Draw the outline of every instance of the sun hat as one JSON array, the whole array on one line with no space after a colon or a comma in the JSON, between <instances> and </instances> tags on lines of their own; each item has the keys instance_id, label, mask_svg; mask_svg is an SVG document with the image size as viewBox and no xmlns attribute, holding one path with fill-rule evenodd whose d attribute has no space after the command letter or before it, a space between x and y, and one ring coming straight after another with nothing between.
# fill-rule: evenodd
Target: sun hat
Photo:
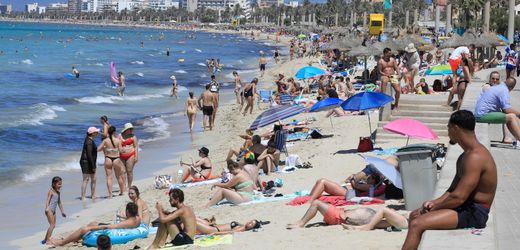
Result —
<instances>
[{"instance_id":1,"label":"sun hat","mask_svg":"<svg viewBox=\"0 0 520 250\"><path fill-rule=\"evenodd\" d=\"M409 45L405 47L405 51L409 53L413 53L417 51L417 50L414 45L415 44L411 43Z\"/></svg>"},{"instance_id":2,"label":"sun hat","mask_svg":"<svg viewBox=\"0 0 520 250\"><path fill-rule=\"evenodd\" d=\"M172 80L176 80L176 77L173 75L171 75L170 78Z\"/></svg>"},{"instance_id":3,"label":"sun hat","mask_svg":"<svg viewBox=\"0 0 520 250\"><path fill-rule=\"evenodd\" d=\"M89 127L87 131L87 132L89 135L98 132L96 133L100 132L100 129L99 129L95 127Z\"/></svg>"},{"instance_id":4,"label":"sun hat","mask_svg":"<svg viewBox=\"0 0 520 250\"><path fill-rule=\"evenodd\" d=\"M132 123L127 123L125 124L124 125L124 126L121 132L122 133L126 132L125 131L129 129L133 129L133 127Z\"/></svg>"},{"instance_id":5,"label":"sun hat","mask_svg":"<svg viewBox=\"0 0 520 250\"><path fill-rule=\"evenodd\" d=\"M208 156L209 152L209 149L205 147L201 147L198 151L203 153L204 155Z\"/></svg>"}]
</instances>

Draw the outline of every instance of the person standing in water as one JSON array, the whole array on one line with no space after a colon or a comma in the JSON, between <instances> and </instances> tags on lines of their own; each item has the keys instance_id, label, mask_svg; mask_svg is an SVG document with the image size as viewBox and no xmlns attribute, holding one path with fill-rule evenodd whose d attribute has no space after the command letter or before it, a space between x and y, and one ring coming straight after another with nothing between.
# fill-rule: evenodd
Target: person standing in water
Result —
<instances>
[{"instance_id":1,"label":"person standing in water","mask_svg":"<svg viewBox=\"0 0 520 250\"><path fill-rule=\"evenodd\" d=\"M265 72L267 61L267 57L266 59L265 55L263 51L260 51L260 57L259 61L260 73L261 73L260 77L263 77Z\"/></svg>"},{"instance_id":2,"label":"person standing in water","mask_svg":"<svg viewBox=\"0 0 520 250\"><path fill-rule=\"evenodd\" d=\"M72 74L74 74L76 78L79 78L80 74L79 70L73 66L72 67Z\"/></svg>"},{"instance_id":3,"label":"person standing in water","mask_svg":"<svg viewBox=\"0 0 520 250\"><path fill-rule=\"evenodd\" d=\"M241 88L242 88L241 84L241 80L239 75L237 71L233 71L234 80L235 84L235 87L234 91L236 96L237 104L243 105L243 99L241 93Z\"/></svg>"},{"instance_id":4,"label":"person standing in water","mask_svg":"<svg viewBox=\"0 0 520 250\"><path fill-rule=\"evenodd\" d=\"M168 47L166 51L166 56L170 56L170 48Z\"/></svg>"},{"instance_id":5,"label":"person standing in water","mask_svg":"<svg viewBox=\"0 0 520 250\"><path fill-rule=\"evenodd\" d=\"M95 192L96 182L96 174L97 148L94 140L100 131L97 127L88 127L87 134L84 140L83 148L80 160L80 164L83 176L83 180L81 188L81 200L85 200L86 187L89 181L91 185L91 198L94 199L96 198Z\"/></svg>"},{"instance_id":6,"label":"person standing in water","mask_svg":"<svg viewBox=\"0 0 520 250\"><path fill-rule=\"evenodd\" d=\"M52 184L51 188L48 193L45 205L45 213L49 223L49 227L46 234L45 239L41 242L44 244L48 242L51 237L56 224L56 208L59 207L62 217L66 217L62 203L60 197L60 190L62 186L62 178L58 176L52 177Z\"/></svg>"},{"instance_id":7,"label":"person standing in water","mask_svg":"<svg viewBox=\"0 0 520 250\"><path fill-rule=\"evenodd\" d=\"M119 83L117 89L118 95L120 96L124 96L124 94L126 86L125 82L126 80L123 72L121 71L118 72L118 77Z\"/></svg>"},{"instance_id":8,"label":"person standing in water","mask_svg":"<svg viewBox=\"0 0 520 250\"><path fill-rule=\"evenodd\" d=\"M107 186L108 194L108 198L112 198L112 171L115 170L115 174L117 182L118 182L120 191L119 195L122 196L124 193L125 187L123 175L123 164L121 160L119 155L121 146L121 141L115 136L116 128L113 126L109 126L108 131L107 137L103 140L97 151L103 151L105 156L104 166L106 175Z\"/></svg>"},{"instance_id":9,"label":"person standing in water","mask_svg":"<svg viewBox=\"0 0 520 250\"><path fill-rule=\"evenodd\" d=\"M171 97L175 96L177 100L178 98L178 87L177 83L176 78L173 74L170 78L172 81L172 89L170 93L170 97Z\"/></svg>"},{"instance_id":10,"label":"person standing in water","mask_svg":"<svg viewBox=\"0 0 520 250\"><path fill-rule=\"evenodd\" d=\"M106 115L104 115L100 117L100 122L102 126L102 132L101 130L102 139L104 139L108 137L108 130L111 125L110 124Z\"/></svg>"},{"instance_id":11,"label":"person standing in water","mask_svg":"<svg viewBox=\"0 0 520 250\"><path fill-rule=\"evenodd\" d=\"M219 94L220 84L217 82L216 77L215 75L211 75L210 90L209 88L210 92L214 95L214 111L212 112L211 119L211 123L214 124L215 124L216 114L218 110L219 104Z\"/></svg>"},{"instance_id":12,"label":"person standing in water","mask_svg":"<svg viewBox=\"0 0 520 250\"><path fill-rule=\"evenodd\" d=\"M125 167L126 172L127 176L127 187L131 187L133 180L133 171L134 167L138 160L138 142L137 138L133 133L133 125L130 123L126 123L119 136L119 140L121 140L120 157Z\"/></svg>"},{"instance_id":13,"label":"person standing in water","mask_svg":"<svg viewBox=\"0 0 520 250\"><path fill-rule=\"evenodd\" d=\"M198 107L202 110L203 114L203 128L205 131L208 126L208 122L209 124L209 129L212 130L213 126L213 122L212 117L215 107L215 97L211 91L209 90L210 88L210 84L206 85L206 91L203 92L197 101Z\"/></svg>"},{"instance_id":14,"label":"person standing in water","mask_svg":"<svg viewBox=\"0 0 520 250\"><path fill-rule=\"evenodd\" d=\"M189 92L189 96L186 101L185 106L185 111L188 118L189 124L190 132L192 132L195 122L197 110L197 101L194 97L194 93L193 92Z\"/></svg>"}]
</instances>

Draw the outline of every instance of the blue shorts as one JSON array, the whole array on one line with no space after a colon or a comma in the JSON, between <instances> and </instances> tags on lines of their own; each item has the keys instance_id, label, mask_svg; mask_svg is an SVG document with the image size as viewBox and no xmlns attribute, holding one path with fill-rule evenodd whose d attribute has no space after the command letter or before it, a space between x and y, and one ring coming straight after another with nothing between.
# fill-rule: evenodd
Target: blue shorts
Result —
<instances>
[{"instance_id":1,"label":"blue shorts","mask_svg":"<svg viewBox=\"0 0 520 250\"><path fill-rule=\"evenodd\" d=\"M461 229L462 228L485 228L488 219L490 208L489 210L489 205L467 201L461 206L455 209L458 215L458 221L457 228Z\"/></svg>"}]
</instances>

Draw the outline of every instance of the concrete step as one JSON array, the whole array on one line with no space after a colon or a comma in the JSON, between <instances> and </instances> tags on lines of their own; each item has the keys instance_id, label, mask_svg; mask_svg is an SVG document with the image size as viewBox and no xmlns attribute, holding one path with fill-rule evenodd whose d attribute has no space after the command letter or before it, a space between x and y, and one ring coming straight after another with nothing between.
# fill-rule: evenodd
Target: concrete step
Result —
<instances>
[{"instance_id":1,"label":"concrete step","mask_svg":"<svg viewBox=\"0 0 520 250\"><path fill-rule=\"evenodd\" d=\"M436 130L446 130L447 132L447 123L427 123L426 125L431 128L431 129L435 131ZM379 122L378 123L378 128L381 128L388 123L390 122L388 121L381 121Z\"/></svg>"},{"instance_id":2,"label":"concrete step","mask_svg":"<svg viewBox=\"0 0 520 250\"><path fill-rule=\"evenodd\" d=\"M418 111L406 110L402 110L400 109L399 111L394 113L392 111L392 115L398 116L411 117L409 118L420 117L445 117L449 118L450 117L452 112L448 111Z\"/></svg>"},{"instance_id":3,"label":"concrete step","mask_svg":"<svg viewBox=\"0 0 520 250\"><path fill-rule=\"evenodd\" d=\"M449 107L441 105L437 105L419 104L403 104L399 103L399 111L392 111L392 112L397 114L401 111L443 111L448 112L452 111L451 107Z\"/></svg>"},{"instance_id":4,"label":"concrete step","mask_svg":"<svg viewBox=\"0 0 520 250\"><path fill-rule=\"evenodd\" d=\"M403 96L402 95L399 101L399 104L423 104L430 105L445 104L447 101L447 97L439 98L431 99L433 98L420 98L422 96L418 96L419 98L403 98Z\"/></svg>"},{"instance_id":5,"label":"concrete step","mask_svg":"<svg viewBox=\"0 0 520 250\"><path fill-rule=\"evenodd\" d=\"M400 115L396 116L393 116L395 115L390 116L390 121L393 121L399 119L405 118L409 118L414 119L426 124L432 123L447 124L449 119L449 115L448 117L433 117L419 116L415 117L403 116L402 117L400 113L397 113Z\"/></svg>"},{"instance_id":6,"label":"concrete step","mask_svg":"<svg viewBox=\"0 0 520 250\"><path fill-rule=\"evenodd\" d=\"M384 130L382 127L378 127L376 131L377 137L382 136L387 136L394 135L398 137L402 135L400 135ZM448 132L445 128L445 130L439 129L431 129L440 137L446 137L448 136Z\"/></svg>"}]
</instances>

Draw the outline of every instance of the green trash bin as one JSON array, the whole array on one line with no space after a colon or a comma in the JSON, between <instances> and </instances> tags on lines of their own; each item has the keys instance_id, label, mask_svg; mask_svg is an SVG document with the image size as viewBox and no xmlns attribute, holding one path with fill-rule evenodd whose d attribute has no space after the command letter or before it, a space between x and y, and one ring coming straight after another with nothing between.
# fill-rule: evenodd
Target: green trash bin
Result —
<instances>
[{"instance_id":1,"label":"green trash bin","mask_svg":"<svg viewBox=\"0 0 520 250\"><path fill-rule=\"evenodd\" d=\"M399 160L400 171L403 185L403 191L406 210L413 210L421 207L425 200L426 201L432 199L437 179L437 170L435 165L432 160L432 150L408 150L399 152L399 151L395 154Z\"/></svg>"}]
</instances>

